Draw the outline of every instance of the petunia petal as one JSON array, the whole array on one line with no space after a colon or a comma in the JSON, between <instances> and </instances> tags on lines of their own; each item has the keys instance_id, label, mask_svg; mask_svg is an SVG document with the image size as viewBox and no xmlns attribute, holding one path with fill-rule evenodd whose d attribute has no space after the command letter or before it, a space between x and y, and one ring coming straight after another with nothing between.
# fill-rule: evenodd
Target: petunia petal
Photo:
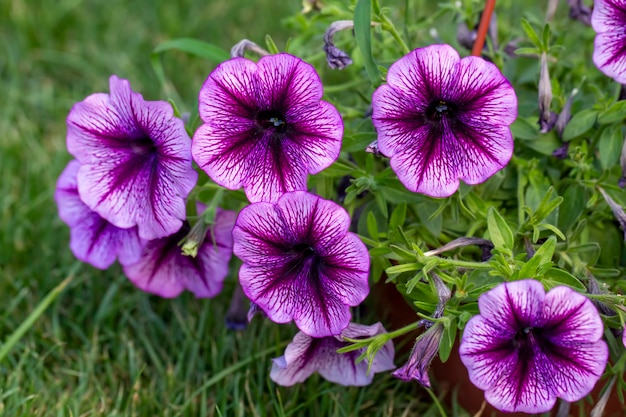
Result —
<instances>
[{"instance_id":1,"label":"petunia petal","mask_svg":"<svg viewBox=\"0 0 626 417\"><path fill-rule=\"evenodd\" d=\"M323 94L323 88L319 76L313 67L299 58L289 54L283 53L262 57L257 64L259 88L259 106L264 109L279 108L286 111L287 118L291 112L297 111L299 107L317 106Z\"/></svg>"},{"instance_id":2,"label":"petunia petal","mask_svg":"<svg viewBox=\"0 0 626 417\"><path fill-rule=\"evenodd\" d=\"M494 64L481 58L470 56L459 61L454 85L450 86L449 99L459 107L459 120L467 125L483 128L490 125L511 125L517 117L517 100L514 89ZM511 152L513 147L512 140L506 140Z\"/></svg>"},{"instance_id":3,"label":"petunia petal","mask_svg":"<svg viewBox=\"0 0 626 417\"><path fill-rule=\"evenodd\" d=\"M279 385L286 386L291 386L304 381L315 372L317 371L319 364L317 360L309 360L316 357L320 345L326 343L326 338L320 339L313 338L299 331L294 337L292 341L287 347L283 356L273 359L272 367L270 373L270 378Z\"/></svg>"},{"instance_id":4,"label":"petunia petal","mask_svg":"<svg viewBox=\"0 0 626 417\"><path fill-rule=\"evenodd\" d=\"M488 292L480 296L478 302L481 315L495 328L512 335L518 330L522 328L533 326L539 321L545 297L545 290L540 282L533 280L523 280L510 282L503 285L499 285Z\"/></svg>"},{"instance_id":5,"label":"petunia petal","mask_svg":"<svg viewBox=\"0 0 626 417\"><path fill-rule=\"evenodd\" d=\"M81 164L78 174L78 191L85 204L109 222L120 228L138 227L139 235L145 239L159 238L176 232L180 227L185 216L184 200L196 183L197 174L191 167L191 142L180 119L174 117L171 106L164 102L146 102L140 94L132 91L128 82L112 76L110 80L111 95L96 94L75 105L67 118L68 130L67 141L68 149Z\"/></svg>"},{"instance_id":6,"label":"petunia petal","mask_svg":"<svg viewBox=\"0 0 626 417\"><path fill-rule=\"evenodd\" d=\"M239 274L240 283L246 295L263 310L272 321L283 323L294 320L299 329L311 336L318 337L339 334L348 324L350 317L350 307L359 304L369 292L367 281L369 270L369 255L363 243L354 235L348 233L349 217L345 210L335 204L308 193L297 191L282 195L276 203L258 203L248 206L240 213L233 231L234 253L244 261Z\"/></svg>"},{"instance_id":7,"label":"petunia petal","mask_svg":"<svg viewBox=\"0 0 626 417\"><path fill-rule=\"evenodd\" d=\"M597 33L594 43L593 62L603 73L621 83L626 83L626 30L611 32Z\"/></svg>"},{"instance_id":8,"label":"petunia petal","mask_svg":"<svg viewBox=\"0 0 626 417\"><path fill-rule=\"evenodd\" d=\"M259 92L260 87L257 72L257 65L252 61L242 58L234 58L220 64L207 78L199 93L199 116L204 122L216 127L221 127L231 132L239 132L251 127L254 114L259 102L262 98Z\"/></svg>"},{"instance_id":9,"label":"petunia petal","mask_svg":"<svg viewBox=\"0 0 626 417\"><path fill-rule=\"evenodd\" d=\"M284 152L296 163L306 167L309 174L316 174L331 165L339 157L344 128L341 116L334 106L321 100L318 105L293 109L287 113L287 121L291 126L291 131L285 138Z\"/></svg>"},{"instance_id":10,"label":"petunia petal","mask_svg":"<svg viewBox=\"0 0 626 417\"><path fill-rule=\"evenodd\" d=\"M625 23L626 21L626 1L622 0L595 0L593 6L593 10L591 18L591 24L594 30L598 33L610 32L617 33L626 33Z\"/></svg>"},{"instance_id":11,"label":"petunia petal","mask_svg":"<svg viewBox=\"0 0 626 417\"><path fill-rule=\"evenodd\" d=\"M342 337L357 338L373 337L386 331L379 322L370 326L350 323L338 337L313 338L301 332L296 335L291 343L287 346L284 356L274 359L270 378L280 385L289 386L303 381L317 370L325 379L338 384L352 386L364 386L372 382L374 373L389 371L394 368L393 359L393 344L390 340L378 352L374 358L369 375L367 361L356 362L357 357L363 353L363 349L346 353L338 353L337 349L346 346L347 342L343 341Z\"/></svg>"},{"instance_id":12,"label":"petunia petal","mask_svg":"<svg viewBox=\"0 0 626 417\"><path fill-rule=\"evenodd\" d=\"M216 225L213 232L210 228L207 232L206 239L200 247L196 258L183 255L179 243L189 232L189 228L187 224L175 234L167 237L150 241L144 249L138 262L124 265L124 272L135 285L145 291L167 298L177 297L184 289L191 291L198 298L212 298L221 292L224 280L228 274L228 265L232 252L232 238L227 231L233 227L236 213L219 209L215 219Z\"/></svg>"},{"instance_id":13,"label":"petunia petal","mask_svg":"<svg viewBox=\"0 0 626 417\"><path fill-rule=\"evenodd\" d=\"M393 88L404 91L407 96L411 96L416 102L421 103L426 107L432 99L449 99L450 87L454 84L457 70L457 65L460 60L459 54L449 45L441 45L432 45L426 48L418 48L403 57L391 66L387 75L387 84Z\"/></svg>"},{"instance_id":14,"label":"petunia petal","mask_svg":"<svg viewBox=\"0 0 626 417\"><path fill-rule=\"evenodd\" d=\"M55 195L60 217L70 228L70 248L76 257L82 261L89 263L99 269L106 269L119 257L120 262L133 262L139 259L142 249L143 243L138 235L136 227L128 229L122 229L112 225L86 206L81 200L78 193L76 177L80 166L79 162L74 160L69 163L59 178Z\"/></svg>"},{"instance_id":15,"label":"petunia petal","mask_svg":"<svg viewBox=\"0 0 626 417\"><path fill-rule=\"evenodd\" d=\"M602 338L604 326L596 308L588 298L567 287L562 286L550 290L545 297L542 313L542 327L549 330L549 340L564 347L577 343L587 343L594 342Z\"/></svg>"}]
</instances>

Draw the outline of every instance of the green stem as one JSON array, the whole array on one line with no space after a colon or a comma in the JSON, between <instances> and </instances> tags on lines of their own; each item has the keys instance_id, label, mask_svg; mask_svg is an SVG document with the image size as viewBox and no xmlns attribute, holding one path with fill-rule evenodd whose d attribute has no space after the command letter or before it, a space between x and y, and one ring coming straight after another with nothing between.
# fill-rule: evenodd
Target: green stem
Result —
<instances>
[{"instance_id":1,"label":"green stem","mask_svg":"<svg viewBox=\"0 0 626 417\"><path fill-rule=\"evenodd\" d=\"M350 88L359 86L370 82L366 79L358 79L353 81L342 84L332 86L324 87L324 93L332 93L342 91Z\"/></svg>"},{"instance_id":2,"label":"green stem","mask_svg":"<svg viewBox=\"0 0 626 417\"><path fill-rule=\"evenodd\" d=\"M392 332L390 332L386 335L388 339L392 339L403 335L417 329L421 324L421 320L420 320L405 326Z\"/></svg>"},{"instance_id":3,"label":"green stem","mask_svg":"<svg viewBox=\"0 0 626 417\"><path fill-rule=\"evenodd\" d=\"M391 20L381 12L381 8L378 0L373 0L373 4L372 2L374 12L379 18L382 25L382 29L390 33L392 36L400 46L404 54L408 54L411 50L404 41Z\"/></svg>"},{"instance_id":4,"label":"green stem","mask_svg":"<svg viewBox=\"0 0 626 417\"><path fill-rule=\"evenodd\" d=\"M435 256L424 257L427 259L437 259L437 266L446 268L447 267L454 267L474 269L491 269L492 267L488 262L482 262L464 261L452 259L435 257Z\"/></svg>"}]
</instances>

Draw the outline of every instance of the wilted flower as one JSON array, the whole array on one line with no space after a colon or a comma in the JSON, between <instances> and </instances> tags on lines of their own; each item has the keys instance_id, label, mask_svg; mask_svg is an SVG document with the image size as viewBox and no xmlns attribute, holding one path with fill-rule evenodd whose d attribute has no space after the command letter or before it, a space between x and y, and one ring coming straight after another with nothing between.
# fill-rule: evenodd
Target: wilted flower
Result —
<instances>
[{"instance_id":1,"label":"wilted flower","mask_svg":"<svg viewBox=\"0 0 626 417\"><path fill-rule=\"evenodd\" d=\"M69 151L81 164L77 175L78 189L81 199L86 205L115 226L122 228L138 227L139 236L147 240L167 236L179 230L185 217L185 199L196 183L197 173L192 169L191 142L180 119L174 117L171 104L160 101L144 101L141 95L132 91L128 81L111 75L110 82L110 95L102 93L94 94L73 106L67 118L67 146Z\"/></svg>"},{"instance_id":2,"label":"wilted flower","mask_svg":"<svg viewBox=\"0 0 626 417\"><path fill-rule=\"evenodd\" d=\"M137 227L124 229L114 226L84 204L79 197L76 177L81 164L74 160L69 162L58 180L55 196L60 218L70 227L70 248L75 256L80 260L88 263L100 269L107 269L118 257L121 263L134 262L139 259L142 249L142 240L138 237Z\"/></svg>"},{"instance_id":3,"label":"wilted flower","mask_svg":"<svg viewBox=\"0 0 626 417\"><path fill-rule=\"evenodd\" d=\"M288 53L262 57L258 63L242 58L234 58L221 64L210 74L199 93L199 114L205 124L199 127L193 138L192 153L197 163L216 183L230 189L243 188L251 202L266 201L273 202L284 192L306 189L307 173L315 174L332 164L338 158L343 132L343 123L339 113L331 104L321 100L323 89L319 77L312 66Z\"/></svg>"},{"instance_id":4,"label":"wilted flower","mask_svg":"<svg viewBox=\"0 0 626 417\"><path fill-rule=\"evenodd\" d=\"M569 13L569 17L572 19L577 20L586 25L591 25L591 9L584 4L583 0L567 0L568 4L570 8ZM596 7L596 3L594 1L594 8Z\"/></svg>"},{"instance_id":5,"label":"wilted flower","mask_svg":"<svg viewBox=\"0 0 626 417\"><path fill-rule=\"evenodd\" d=\"M368 363L367 359L356 364L356 359L363 353L364 349L357 350L344 353L337 353L337 350L351 344L341 339L344 337L352 339L372 337L386 332L380 322L370 326L355 323L351 323L339 335L320 338L314 338L302 332L298 333L287 347L283 356L274 359L270 375L271 379L279 385L288 386L303 382L316 371L324 378L329 381L346 386L362 386L369 385L372 381L375 373L388 371L395 368L393 361L394 353L393 341L389 340L375 355L368 373Z\"/></svg>"},{"instance_id":6,"label":"wilted flower","mask_svg":"<svg viewBox=\"0 0 626 417\"><path fill-rule=\"evenodd\" d=\"M428 370L432 361L438 352L439 346L444 329L444 326L438 322L432 326L417 338L414 346L411 352L408 362L400 368L393 372L393 376L405 381L415 380L423 386L430 388L431 386L428 374Z\"/></svg>"},{"instance_id":7,"label":"wilted flower","mask_svg":"<svg viewBox=\"0 0 626 417\"><path fill-rule=\"evenodd\" d=\"M350 322L350 307L360 304L368 294L369 255L366 247L355 234L348 232L350 221L348 213L337 204L306 192L299 191L283 194L275 204L262 202L248 206L241 211L233 230L234 253L244 262L239 273L240 282L245 293L273 322L284 323L294 320L299 329L310 336L319 337L339 334Z\"/></svg>"},{"instance_id":8,"label":"wilted flower","mask_svg":"<svg viewBox=\"0 0 626 417\"><path fill-rule=\"evenodd\" d=\"M435 197L448 197L458 189L460 179L469 184L477 184L484 181L507 164L513 153L513 140L509 126L517 117L517 100L514 90L495 65L477 57L468 57L461 59L456 51L448 45L433 45L415 50L392 65L387 75L387 84L378 88L373 97L373 121L378 133L378 144L381 152L391 158L390 164L400 180L409 190Z\"/></svg>"},{"instance_id":9,"label":"wilted flower","mask_svg":"<svg viewBox=\"0 0 626 417\"><path fill-rule=\"evenodd\" d=\"M197 298L207 298L216 296L222 290L223 282L228 273L228 266L232 252L232 230L236 217L235 212L218 209L214 222L214 226L207 231L206 237L199 249L196 257L187 256L183 255L179 242L190 232L190 225L185 221L182 228L176 233L170 236L148 242L138 262L131 264L124 265L124 272L135 285L145 291L167 298L176 297L185 289L193 292Z\"/></svg>"},{"instance_id":10,"label":"wilted flower","mask_svg":"<svg viewBox=\"0 0 626 417\"><path fill-rule=\"evenodd\" d=\"M596 33L594 44L593 61L598 68L605 74L619 83L626 84L626 2L623 0L595 0L591 20L591 24Z\"/></svg>"},{"instance_id":11,"label":"wilted flower","mask_svg":"<svg viewBox=\"0 0 626 417\"><path fill-rule=\"evenodd\" d=\"M334 36L337 31L348 29L352 29L355 23L351 20L340 20L332 23L325 32L324 37L324 45L323 49L326 55L327 61L330 68L340 70L353 63L348 54L335 46L334 41Z\"/></svg>"},{"instance_id":12,"label":"wilted flower","mask_svg":"<svg viewBox=\"0 0 626 417\"><path fill-rule=\"evenodd\" d=\"M608 359L607 345L602 339L604 326L597 310L587 298L568 287L562 286L554 288L546 294L542 284L533 280L523 280L501 284L480 297L478 301L480 314L472 318L465 327L460 348L460 358L467 368L471 382L484 391L486 400L499 410L511 412L541 413L550 410L558 397L570 402L579 400L588 394L602 375Z\"/></svg>"}]
</instances>

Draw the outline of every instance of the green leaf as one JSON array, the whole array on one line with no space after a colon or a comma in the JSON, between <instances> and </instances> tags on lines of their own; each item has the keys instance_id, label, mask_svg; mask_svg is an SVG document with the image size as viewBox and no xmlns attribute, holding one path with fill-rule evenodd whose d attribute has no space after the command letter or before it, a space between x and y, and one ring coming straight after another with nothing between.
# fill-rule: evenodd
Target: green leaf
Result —
<instances>
[{"instance_id":1,"label":"green leaf","mask_svg":"<svg viewBox=\"0 0 626 417\"><path fill-rule=\"evenodd\" d=\"M611 105L609 108L601 112L598 117L598 124L611 124L617 122L623 121L626 116L626 100L620 100Z\"/></svg>"},{"instance_id":2,"label":"green leaf","mask_svg":"<svg viewBox=\"0 0 626 417\"><path fill-rule=\"evenodd\" d=\"M542 43L534 29L526 19L522 19L521 22L522 27L524 31L529 39L535 46L541 50L542 50Z\"/></svg>"},{"instance_id":3,"label":"green leaf","mask_svg":"<svg viewBox=\"0 0 626 417\"><path fill-rule=\"evenodd\" d=\"M349 163L343 161L339 159L329 167L320 172L320 176L335 178L353 174L357 168Z\"/></svg>"},{"instance_id":4,"label":"green leaf","mask_svg":"<svg viewBox=\"0 0 626 417\"><path fill-rule=\"evenodd\" d=\"M586 288L584 284L574 276L568 272L561 269L555 268L549 268L546 272L542 281L543 284L549 289L556 287L556 286L565 285L572 288L583 291L586 291Z\"/></svg>"},{"instance_id":5,"label":"green leaf","mask_svg":"<svg viewBox=\"0 0 626 417\"><path fill-rule=\"evenodd\" d=\"M401 202L393 211L389 223L389 229L390 231L394 230L403 225L406 217L407 206L405 202Z\"/></svg>"},{"instance_id":6,"label":"green leaf","mask_svg":"<svg viewBox=\"0 0 626 417\"><path fill-rule=\"evenodd\" d=\"M156 46L152 53L159 54L168 50L177 50L209 60L215 63L220 63L231 58L229 53L221 48L212 44L192 38L179 38L163 42Z\"/></svg>"},{"instance_id":7,"label":"green leaf","mask_svg":"<svg viewBox=\"0 0 626 417\"><path fill-rule=\"evenodd\" d=\"M576 184L571 184L565 191L563 195L563 202L559 208L558 225L559 229L566 232L574 225L584 211L586 203L585 192L584 188Z\"/></svg>"},{"instance_id":8,"label":"green leaf","mask_svg":"<svg viewBox=\"0 0 626 417\"><path fill-rule=\"evenodd\" d=\"M268 52L272 54L276 54L281 53L273 40L269 34L265 36L265 41L267 48Z\"/></svg>"},{"instance_id":9,"label":"green leaf","mask_svg":"<svg viewBox=\"0 0 626 417\"><path fill-rule=\"evenodd\" d=\"M410 272L418 270L422 268L422 265L417 263L408 263L406 264L397 265L387 268L386 271L387 275L391 275L398 274L405 272Z\"/></svg>"},{"instance_id":10,"label":"green leaf","mask_svg":"<svg viewBox=\"0 0 626 417\"><path fill-rule=\"evenodd\" d=\"M530 260L523 265L518 274L518 279L531 278L535 277L539 268L545 264L551 263L556 247L556 238L552 236L538 249Z\"/></svg>"},{"instance_id":11,"label":"green leaf","mask_svg":"<svg viewBox=\"0 0 626 417\"><path fill-rule=\"evenodd\" d=\"M598 115L598 111L590 109L586 109L574 115L565 128L563 134L563 140L568 141L585 133L593 127L597 119Z\"/></svg>"},{"instance_id":12,"label":"green leaf","mask_svg":"<svg viewBox=\"0 0 626 417\"><path fill-rule=\"evenodd\" d=\"M366 223L368 232L371 238L377 241L378 241L378 230L376 218L373 212L371 210L368 214Z\"/></svg>"},{"instance_id":13,"label":"green leaf","mask_svg":"<svg viewBox=\"0 0 626 417\"><path fill-rule=\"evenodd\" d=\"M529 140L533 140L537 139L541 136L538 128L536 124L532 124L525 120L521 118L517 118L514 123L510 127L514 138L518 139Z\"/></svg>"},{"instance_id":14,"label":"green leaf","mask_svg":"<svg viewBox=\"0 0 626 417\"><path fill-rule=\"evenodd\" d=\"M377 66L372 56L371 33L371 0L358 0L354 13L354 29L356 42L361 52L361 54L366 71L373 85L378 86L382 80Z\"/></svg>"},{"instance_id":15,"label":"green leaf","mask_svg":"<svg viewBox=\"0 0 626 417\"><path fill-rule=\"evenodd\" d=\"M620 158L622 146L624 141L624 137L622 133L621 126L616 125L605 128L599 139L598 146L600 166L601 165L603 169L610 169L618 163Z\"/></svg>"},{"instance_id":16,"label":"green leaf","mask_svg":"<svg viewBox=\"0 0 626 417\"><path fill-rule=\"evenodd\" d=\"M387 219L389 216L387 203L382 194L377 192L377 193L373 194L375 195L375 200L379 208L385 219Z\"/></svg>"},{"instance_id":17,"label":"green leaf","mask_svg":"<svg viewBox=\"0 0 626 417\"><path fill-rule=\"evenodd\" d=\"M458 320L454 319L449 322L449 325L445 327L442 337L440 341L439 350L439 358L443 364L448 360L457 335L457 321Z\"/></svg>"},{"instance_id":18,"label":"green leaf","mask_svg":"<svg viewBox=\"0 0 626 417\"><path fill-rule=\"evenodd\" d=\"M491 207L488 212L487 217L488 231L495 248L500 250L504 249L509 251L513 251L514 239L512 231L504 219L495 208Z\"/></svg>"}]
</instances>

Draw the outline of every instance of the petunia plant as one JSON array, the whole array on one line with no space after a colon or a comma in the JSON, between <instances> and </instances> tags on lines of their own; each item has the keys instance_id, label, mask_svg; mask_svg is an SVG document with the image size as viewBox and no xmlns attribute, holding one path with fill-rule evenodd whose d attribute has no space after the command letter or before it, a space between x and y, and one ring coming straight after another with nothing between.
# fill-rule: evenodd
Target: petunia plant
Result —
<instances>
[{"instance_id":1,"label":"petunia plant","mask_svg":"<svg viewBox=\"0 0 626 417\"><path fill-rule=\"evenodd\" d=\"M578 402L583 413L599 415L624 394L626 255L626 141L626 1L596 0L593 9L575 1L538 10L520 3L471 0L448 2L405 2L403 7L387 8L379 0L306 1L304 10L284 22L294 36L280 49L269 35L262 46L250 40L235 41L230 54L211 44L194 40L194 48L181 48L214 59L199 78L198 96L171 101L147 101L130 87L131 81L112 75L109 93L96 93L75 104L67 118L67 148L73 159L59 178L55 195L61 219L70 227L70 250L81 260L103 270L118 260L126 276L141 290L169 299L187 290L200 298L217 297L226 282L234 282L233 308L278 324L292 323L294 336L282 356L267 364L269 379L282 386L304 383L314 373L337 384L361 386L392 377L437 391L444 383L472 385L484 393L485 405L504 412L542 413ZM152 60L159 76L165 77L159 59ZM433 377L431 367L442 367L445 373Z\"/></svg>"}]
</instances>

